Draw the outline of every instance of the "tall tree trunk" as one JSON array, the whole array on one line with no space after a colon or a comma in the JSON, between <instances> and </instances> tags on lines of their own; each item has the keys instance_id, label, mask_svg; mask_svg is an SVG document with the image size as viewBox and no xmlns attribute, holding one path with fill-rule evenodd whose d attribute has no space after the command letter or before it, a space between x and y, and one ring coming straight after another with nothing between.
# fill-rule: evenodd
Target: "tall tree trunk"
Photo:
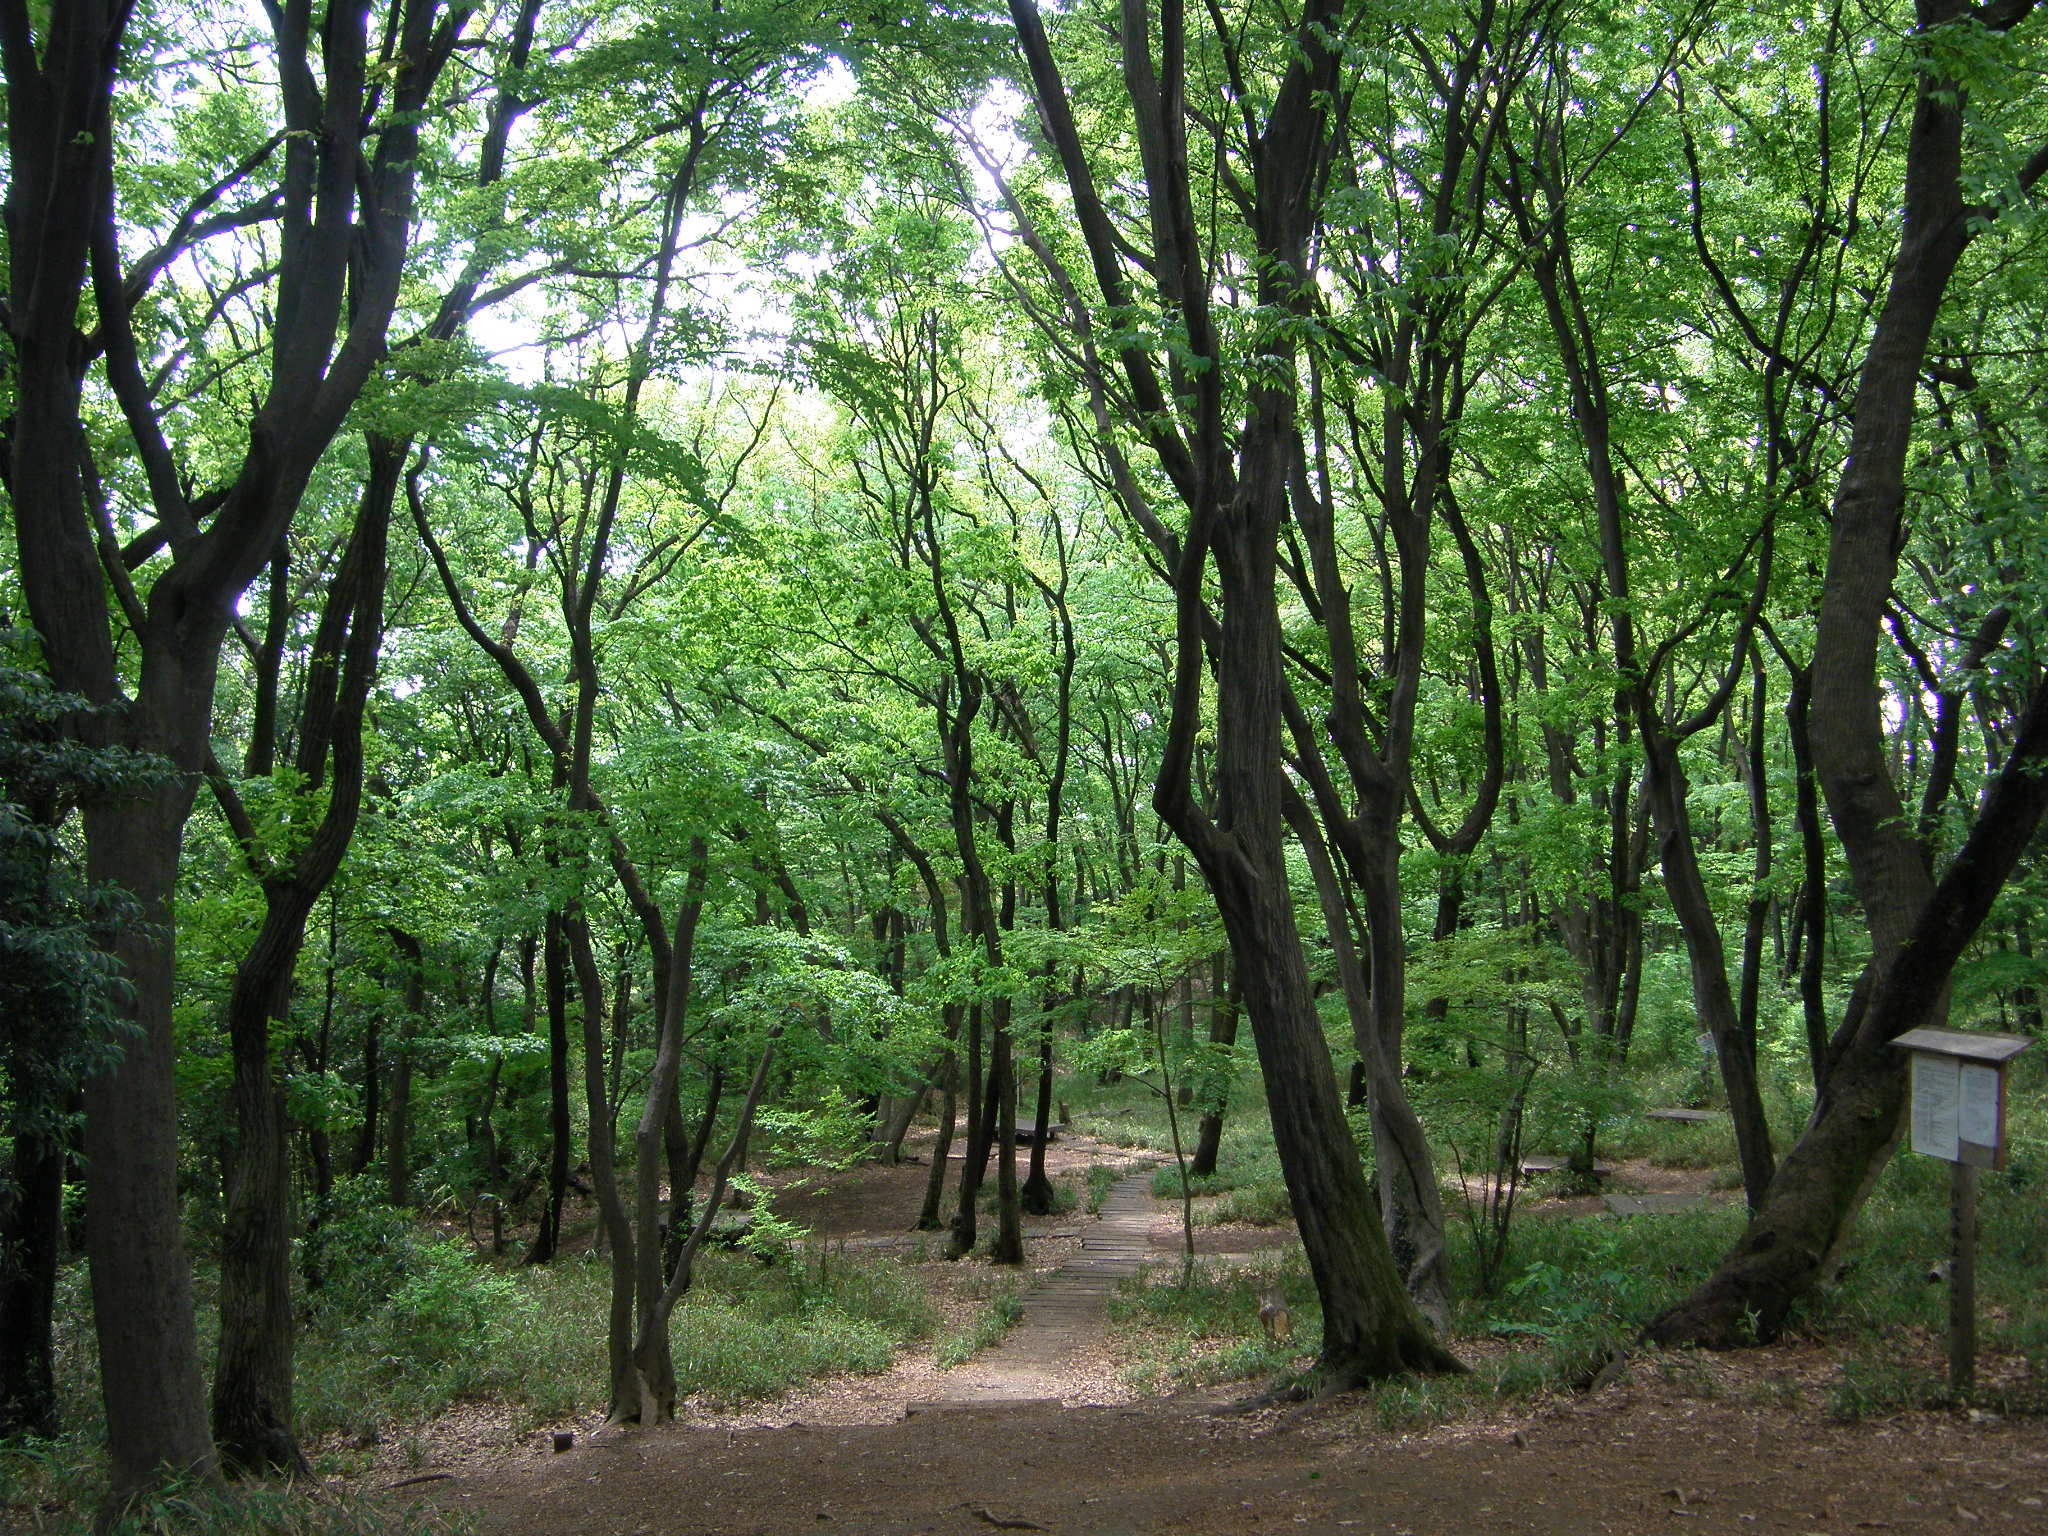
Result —
<instances>
[{"instance_id":1,"label":"tall tree trunk","mask_svg":"<svg viewBox=\"0 0 2048 1536\"><path fill-rule=\"evenodd\" d=\"M1674 744L1646 720L1643 738L1646 760L1646 788L1657 824L1666 892L1683 933L1691 968L1694 1004L1699 1019L1711 1033L1726 1094L1750 1209L1757 1209L1775 1172L1775 1160L1761 1098L1754 1033L1745 1034L1729 984L1724 944L1699 865L1686 800L1686 781Z\"/></svg>"},{"instance_id":2,"label":"tall tree trunk","mask_svg":"<svg viewBox=\"0 0 2048 1536\"><path fill-rule=\"evenodd\" d=\"M1826 853L1821 821L1819 792L1814 771L1809 731L1810 671L1793 667L1786 713L1797 778L1795 813L1801 840L1802 874L1799 901L1799 988L1811 1076L1817 1094L1824 1088L1828 1057L1828 1032L1824 986L1828 918Z\"/></svg>"},{"instance_id":3,"label":"tall tree trunk","mask_svg":"<svg viewBox=\"0 0 2048 1536\"><path fill-rule=\"evenodd\" d=\"M1019 1197L1022 1211L1036 1215L1050 1214L1054 1210L1055 1192L1046 1170L1047 1144L1051 1138L1054 1064L1053 1029L1055 1010L1048 992L1036 1030L1036 1083L1028 1174ZM1044 981L1049 989L1054 982L1049 972Z\"/></svg>"},{"instance_id":4,"label":"tall tree trunk","mask_svg":"<svg viewBox=\"0 0 2048 1536\"><path fill-rule=\"evenodd\" d=\"M658 1185L667 1124L671 1119L675 1080L680 1074L684 1032L694 979L694 941L708 883L708 851L702 838L692 840L686 888L677 908L671 947L670 981L657 1027L656 1054L635 1136L635 1206L632 1238L634 1311L631 1365L643 1423L651 1402L656 1418L672 1416L677 1385L666 1330L648 1344L654 1312L670 1266L662 1225ZM670 1215L670 1230L675 1232L678 1218ZM613 1409L618 1412L623 1402L615 1397Z\"/></svg>"},{"instance_id":5,"label":"tall tree trunk","mask_svg":"<svg viewBox=\"0 0 2048 1536\"><path fill-rule=\"evenodd\" d=\"M416 935L394 927L387 930L400 954L404 975L402 1024L390 1076L390 1095L387 1109L386 1158L387 1201L401 1210L412 1203L411 1178L412 1086L415 1048L426 1002L426 984L423 947Z\"/></svg>"},{"instance_id":6,"label":"tall tree trunk","mask_svg":"<svg viewBox=\"0 0 2048 1536\"><path fill-rule=\"evenodd\" d=\"M86 1220L95 1322L103 1373L113 1386L104 1399L115 1492L150 1486L168 1470L210 1479L218 1475L204 1400L177 1183L178 1143L171 1021L175 958L168 935L182 833L197 778L187 777L179 788L122 804L86 808L90 880L121 885L135 898L139 914L113 944L131 986L133 1032L119 1062L86 1084L84 1151L90 1173Z\"/></svg>"},{"instance_id":7,"label":"tall tree trunk","mask_svg":"<svg viewBox=\"0 0 2048 1536\"><path fill-rule=\"evenodd\" d=\"M921 1231L941 1231L945 1176L956 1126L959 1069L957 1052L948 1050L940 1070L941 1100L924 1197L915 1228ZM958 1004L947 1004L949 1035L957 1035L961 1023Z\"/></svg>"},{"instance_id":8,"label":"tall tree trunk","mask_svg":"<svg viewBox=\"0 0 2048 1536\"><path fill-rule=\"evenodd\" d=\"M997 1234L990 1248L990 1261L1001 1264L1023 1263L1020 1193L1016 1164L1016 1083L1011 1025L1011 998L1003 995L994 1000L991 1063L991 1075L995 1104L994 1148L997 1160Z\"/></svg>"},{"instance_id":9,"label":"tall tree trunk","mask_svg":"<svg viewBox=\"0 0 2048 1536\"><path fill-rule=\"evenodd\" d=\"M992 1127L983 1103L983 1003L970 1003L967 1017L962 1096L967 1108L963 1162L950 1231L947 1257L958 1260L972 1252L978 1235L978 1196L990 1147Z\"/></svg>"},{"instance_id":10,"label":"tall tree trunk","mask_svg":"<svg viewBox=\"0 0 2048 1536\"><path fill-rule=\"evenodd\" d=\"M238 967L227 1010L232 1055L234 1115L221 1260L219 1347L212 1398L213 1433L219 1453L231 1470L310 1475L294 1430L290 1169L283 1091L272 1065L272 1034L287 1028L296 970L311 913L339 868L356 826L363 788L362 722L382 640L387 534L406 446L372 434L369 440L369 469L351 536L316 628L298 730L295 768L306 800L325 790L326 804L305 843L270 864L232 786L216 774L215 788L261 880L266 914L255 941ZM274 743L260 732L251 741L251 766L269 778Z\"/></svg>"},{"instance_id":11,"label":"tall tree trunk","mask_svg":"<svg viewBox=\"0 0 2048 1536\"><path fill-rule=\"evenodd\" d=\"M58 7L0 7L0 58L8 84L9 182L5 213L13 374L5 470L26 601L55 682L105 710L91 734L167 759L179 776L172 787L116 805L87 805L88 876L130 890L142 910L111 947L128 974L131 1033L120 1062L87 1086L85 1141L92 1181L88 1225L114 1492L120 1498L178 1472L218 1479L206 1422L178 1203L172 1017L176 886L183 831L207 752L219 657L237 598L280 544L317 465L386 349L409 244L424 110L468 16L444 26L435 0L394 3L384 35L391 68L372 67L365 3L332 5L314 38L303 7L269 10L288 82L276 105L285 133L242 170L275 169L278 242L272 345L251 366L264 380L239 457L230 454L204 515L195 512L194 463L181 464L166 436L167 417L144 377L134 316L156 273L128 271L117 202L114 93L131 6L118 0L74 0ZM142 596L117 546L105 564L85 479L103 483L79 420L85 368L98 366L123 420L157 526L144 536L171 550ZM131 687L117 655L116 630L140 663ZM93 296L95 338L78 332L87 281ZM203 457L218 462L219 432Z\"/></svg>"},{"instance_id":12,"label":"tall tree trunk","mask_svg":"<svg viewBox=\"0 0 2048 1536\"><path fill-rule=\"evenodd\" d=\"M1384 956L1380 936L1389 926L1397 940L1400 932L1398 890L1390 910L1384 891L1376 902L1369 896L1366 932L1373 947L1370 978L1353 944L1351 911L1313 811L1291 790L1286 799L1287 816L1306 858L1323 913L1364 1079L1375 1158L1381 1221L1394 1261L1419 1309L1440 1332L1448 1328L1449 1304L1442 1208L1424 1131L1400 1083L1400 1039L1386 1039L1387 1011L1402 1004L1402 989L1393 978L1405 969L1405 955ZM1391 998L1378 993L1385 978Z\"/></svg>"},{"instance_id":13,"label":"tall tree trunk","mask_svg":"<svg viewBox=\"0 0 2048 1536\"><path fill-rule=\"evenodd\" d=\"M1742 1237L1704 1284L1652 1320L1644 1335L1659 1344L1728 1348L1777 1338L1794 1304L1823 1274L1898 1139L1906 1102L1906 1068L1891 1041L1908 1029L1939 1022L1945 1016L1950 974L2048 812L2048 682L2034 694L2007 761L1995 780L1971 832L1878 981L1833 1069L1805 1133L1791 1151Z\"/></svg>"},{"instance_id":14,"label":"tall tree trunk","mask_svg":"<svg viewBox=\"0 0 2048 1536\"><path fill-rule=\"evenodd\" d=\"M1282 824L1281 697L1285 688L1276 582L1278 529L1287 510L1297 360L1289 327L1266 327L1241 370L1247 389L1241 430L1223 428L1225 359L1208 311L1209 278L1194 219L1183 108L1186 61L1178 8L1168 13L1155 66L1148 27L1125 29L1123 71L1137 113L1162 299L1179 307L1186 350L1204 365L1163 381L1150 354L1132 346L1118 357L1154 454L1190 512L1185 536L1154 535L1169 564L1176 606L1174 683L1167 735L1153 805L1200 865L1223 919L1261 1063L1281 1165L1324 1312L1323 1378L1338 1385L1410 1370L1459 1370L1408 1297L1370 1203L1315 1008L1287 877ZM1258 302L1274 315L1307 315L1309 246L1340 87L1342 4L1313 0L1304 7L1287 71L1273 94L1249 181ZM1122 256L1035 5L1015 0L1010 6L1041 114L1061 163L1103 300L1129 303ZM1207 592L1212 553L1221 603L1214 627L1217 818L1205 814L1192 795L1191 770L1212 637ZM1193 441L1171 426L1180 385L1192 398L1180 413Z\"/></svg>"},{"instance_id":15,"label":"tall tree trunk","mask_svg":"<svg viewBox=\"0 0 2048 1536\"><path fill-rule=\"evenodd\" d=\"M561 920L563 942L569 951L582 1017L583 1082L588 1133L588 1162L601 1230L611 1249L611 1282L607 1332L610 1364L610 1399L614 1409L633 1395L636 1259L635 1238L618 1185L614 1139L615 1111L607 1093L604 989L588 924L580 910L570 909ZM655 1097L652 1112L660 1117L660 1099Z\"/></svg>"}]
</instances>

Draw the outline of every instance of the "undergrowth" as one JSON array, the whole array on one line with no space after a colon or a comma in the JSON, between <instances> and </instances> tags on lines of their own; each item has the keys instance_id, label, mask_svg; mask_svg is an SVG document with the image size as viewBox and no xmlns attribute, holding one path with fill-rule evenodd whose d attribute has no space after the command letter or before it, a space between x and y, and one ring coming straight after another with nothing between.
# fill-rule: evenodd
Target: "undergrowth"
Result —
<instances>
[{"instance_id":1,"label":"undergrowth","mask_svg":"<svg viewBox=\"0 0 2048 1536\"><path fill-rule=\"evenodd\" d=\"M941 1337L934 1346L934 1361L941 1370L949 1370L963 1364L977 1354L995 1346L1022 1317L1022 1281L1007 1277L993 1283L993 1288L967 1327Z\"/></svg>"},{"instance_id":2,"label":"undergrowth","mask_svg":"<svg viewBox=\"0 0 2048 1536\"><path fill-rule=\"evenodd\" d=\"M1261 1377L1289 1370L1301 1355L1313 1356L1321 1347L1320 1315L1313 1280L1298 1248L1245 1266L1218 1271L1198 1266L1190 1273L1151 1271L1122 1287L1111 1303L1110 1316L1127 1381L1145 1391L1168 1391ZM1261 1303L1277 1288L1285 1299L1290 1327L1285 1339L1271 1338L1259 1317Z\"/></svg>"},{"instance_id":3,"label":"undergrowth","mask_svg":"<svg viewBox=\"0 0 2048 1536\"><path fill-rule=\"evenodd\" d=\"M314 1536L455 1536L470 1529L466 1521L437 1509L319 1485L236 1485L224 1491L189 1482L174 1483L95 1514L93 1504L105 1494L104 1467L90 1446L74 1441L0 1441L0 1516L7 1530L50 1536Z\"/></svg>"}]
</instances>

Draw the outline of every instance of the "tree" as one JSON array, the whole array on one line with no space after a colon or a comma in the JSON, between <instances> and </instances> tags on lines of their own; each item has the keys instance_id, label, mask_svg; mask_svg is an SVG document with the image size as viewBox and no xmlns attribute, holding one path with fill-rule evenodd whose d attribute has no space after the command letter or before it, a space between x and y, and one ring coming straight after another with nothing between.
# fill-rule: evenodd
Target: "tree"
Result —
<instances>
[{"instance_id":1,"label":"tree","mask_svg":"<svg viewBox=\"0 0 2048 1536\"><path fill-rule=\"evenodd\" d=\"M1246 86L1247 43L1225 28L1206 40L1230 76L1244 121L1214 129L1247 239L1241 277L1258 305L1248 334L1227 345L1210 306L1225 252L1205 248L1194 204L1187 134L1188 34L1179 4L1162 8L1157 57L1147 8L1125 7L1120 57L1144 179L1150 238L1141 269L1156 286L1158 342L1146 343L1127 261L1037 9L1019 0L1010 7L1040 116L1070 194L1104 317L1100 326L1041 233L1035 249L1062 287L1086 353L1084 382L1108 427L1110 390L1130 408L1129 427L1149 448L1188 516L1178 538L1142 502L1125 509L1146 519L1176 596L1175 670L1170 725L1153 803L1200 865L1221 914L1260 1059L1290 1197L1324 1308L1323 1375L1333 1386L1402 1371L1456 1369L1408 1298L1365 1190L1317 1017L1285 869L1282 814L1282 635L1276 591L1278 541L1296 452L1299 337L1313 309L1311 246L1334 145L1345 58L1341 5L1310 3L1296 24L1259 38L1280 60L1254 97ZM1212 649L1216 692L1216 817L1196 802L1190 775ZM1242 425L1226 431L1225 411L1241 400ZM1121 476L1127 497L1144 498L1134 476ZM1217 583L1213 617L1207 580L1213 558Z\"/></svg>"},{"instance_id":2,"label":"tree","mask_svg":"<svg viewBox=\"0 0 2048 1536\"><path fill-rule=\"evenodd\" d=\"M174 886L183 829L204 762L220 649L238 597L277 546L316 465L381 359L408 252L426 106L474 11L429 0L398 0L372 40L369 0L331 6L316 33L309 4L273 9L267 55L277 68L276 131L218 148L215 173L190 200L143 224L125 207L121 171L133 141L117 130L116 104L158 40L136 32L121 0L54 7L40 27L23 4L0 8L0 49L9 88L8 307L14 404L5 457L24 593L55 681L104 710L89 739L164 756L178 775L145 797L85 802L89 879L125 881L142 914L117 940L133 1032L119 1064L86 1086L85 1144L93 1179L87 1219L101 1355L116 1492L131 1491L171 1469L212 1476L176 1190L176 1125L170 1077ZM144 345L144 305L174 263L220 237L275 222L278 247L258 272L273 294L256 410L216 479L175 448L193 424L165 400ZM117 520L130 503L84 431L87 371L121 415L141 472L134 499L147 511L123 547ZM140 661L130 692L116 638L125 627ZM139 261L125 258L123 233L149 240ZM276 177L267 193L250 185L260 171Z\"/></svg>"},{"instance_id":3,"label":"tree","mask_svg":"<svg viewBox=\"0 0 2048 1536\"><path fill-rule=\"evenodd\" d=\"M1950 975L2048 809L2048 685L2035 686L1963 845L1937 881L1930 847L1904 806L1888 765L1877 649L1899 560L1918 383L1951 281L1970 244L1995 230L2003 203L1971 201L1966 192L1965 147L1973 47L2030 22L2033 0L1974 9L1953 0L1917 0L1912 47L1917 70L1916 97L1907 148L1899 252L1859 377L1850 454L1837 485L1812 667L1812 745L1817 776L1869 922L1872 954L1832 1045L1830 1067L1808 1128L1786 1158L1743 1236L1704 1285L1652 1321L1646 1335L1659 1343L1695 1342L1723 1347L1778 1335L1793 1304L1819 1280L1898 1138L1905 1098L1905 1066L1889 1042L1905 1030L1945 1019ZM2048 171L2048 146L2009 166L1999 184L2010 201L2025 197Z\"/></svg>"}]
</instances>

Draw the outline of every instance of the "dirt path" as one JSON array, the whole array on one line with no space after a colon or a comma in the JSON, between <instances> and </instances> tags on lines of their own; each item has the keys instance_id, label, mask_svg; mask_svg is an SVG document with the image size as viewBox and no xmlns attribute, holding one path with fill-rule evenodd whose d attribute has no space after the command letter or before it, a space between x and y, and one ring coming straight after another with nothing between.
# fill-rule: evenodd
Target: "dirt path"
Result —
<instances>
[{"instance_id":1,"label":"dirt path","mask_svg":"<svg viewBox=\"0 0 2048 1536\"><path fill-rule=\"evenodd\" d=\"M2041 1425L1919 1419L1853 1429L1823 1424L1810 1412L1697 1402L1623 1389L1530 1415L1514 1425L1454 1426L1411 1437L1378 1433L1341 1410L1303 1418L1217 1419L1209 1403L1182 1399L1088 1409L1033 1402L928 1413L887 1424L791 1427L743 1432L675 1428L639 1433L563 1456L436 1485L435 1502L464 1511L484 1535L777 1536L793 1532L932 1533L1038 1530L1105 1536L1222 1536L1243 1531L1365 1531L1425 1536L1537 1533L1549 1536L1631 1536L1667 1532L2048 1532L2048 1434Z\"/></svg>"},{"instance_id":2,"label":"dirt path","mask_svg":"<svg viewBox=\"0 0 2048 1536\"><path fill-rule=\"evenodd\" d=\"M1364 1531L1411 1536L1639 1536L1668 1532L2048 1532L2048 1422L1924 1413L1846 1427L1823 1417L1833 1360L1821 1345L1638 1364L1633 1380L1590 1397L1506 1403L1487 1416L1406 1434L1379 1426L1366 1399L1345 1399L1296 1412L1219 1413L1241 1389L1138 1400L1102 1337L1107 1302L1119 1279L1173 1248L1147 1166L1117 1181L1098 1221L1069 1216L1038 1224L1032 1243L1054 1259L1025 1294L1023 1318L999 1346L950 1373L911 1357L883 1377L839 1379L745 1415L581 1438L570 1453L550 1456L540 1435L515 1459L455 1461L420 1493L466 1516L480 1536L774 1536L798 1532L919 1533L940 1536L1022 1529L1099 1536L1227 1536L1250 1531ZM815 1223L841 1241L878 1243L902 1215L907 1175L883 1169L807 1195ZM1233 1262L1270 1235L1208 1230L1209 1261ZM871 1179L872 1203L853 1185Z\"/></svg>"}]
</instances>

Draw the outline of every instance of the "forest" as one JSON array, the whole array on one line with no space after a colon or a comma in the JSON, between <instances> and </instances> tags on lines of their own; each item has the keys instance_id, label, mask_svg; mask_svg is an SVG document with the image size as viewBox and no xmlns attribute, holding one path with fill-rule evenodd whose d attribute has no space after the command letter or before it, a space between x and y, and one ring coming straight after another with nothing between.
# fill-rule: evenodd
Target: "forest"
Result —
<instances>
[{"instance_id":1,"label":"forest","mask_svg":"<svg viewBox=\"0 0 2048 1536\"><path fill-rule=\"evenodd\" d=\"M366 1361L572 1311L593 1342L553 1393L638 1426L685 1413L700 1292L806 1241L777 1169L928 1169L916 1225L959 1268L1023 1266L1030 1221L1072 1206L1046 1151L1120 1092L1144 1105L1170 1203L1227 1190L1256 1144L1273 1219L1298 1236L1296 1396L1470 1375L1473 1319L1574 1273L1537 1253L1529 1157L1564 1191L1592 1192L1659 1102L1711 1109L1731 1216L1575 1345L1584 1377L1642 1350L1755 1348L1826 1326L1864 1224L1900 1200L1945 1244L1947 1182L1900 1148L1909 1084L1898 1035L1931 1025L2038 1038L2048 977L2048 514L2047 55L2035 0L1398 0L1080 0L918 8L723 0L0 0L6 114L0 568L0 1437L112 1502L308 1474L346 1416L300 1401L350 1326L384 1318ZM2013 1065L2005 1169L1986 1181L2013 1275L2042 1261L2043 1060ZM1991 1343L2048 1380L2048 1309L2002 1301Z\"/></svg>"}]
</instances>

